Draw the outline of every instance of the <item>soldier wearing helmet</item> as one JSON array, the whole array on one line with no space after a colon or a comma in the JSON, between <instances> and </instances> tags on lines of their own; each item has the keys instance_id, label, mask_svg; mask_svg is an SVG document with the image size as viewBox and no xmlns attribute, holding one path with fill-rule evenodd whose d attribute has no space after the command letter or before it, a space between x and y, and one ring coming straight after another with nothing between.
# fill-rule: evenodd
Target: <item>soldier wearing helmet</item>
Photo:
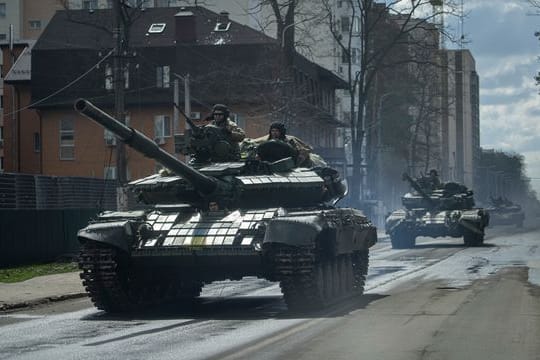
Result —
<instances>
[{"instance_id":1,"label":"soldier wearing helmet","mask_svg":"<svg viewBox=\"0 0 540 360\"><path fill-rule=\"evenodd\" d=\"M230 112L227 106L222 104L217 104L213 106L212 113L210 117L212 119L211 124L220 128L223 129L231 143L232 144L241 142L245 138L245 134L244 130L239 127L229 118Z\"/></svg>"},{"instance_id":2,"label":"soldier wearing helmet","mask_svg":"<svg viewBox=\"0 0 540 360\"><path fill-rule=\"evenodd\" d=\"M312 148L297 137L288 135L286 133L286 128L284 124L280 122L275 122L270 125L268 137L267 140L280 140L286 142L293 147L296 151L296 156L295 161L297 166L302 167L311 167L312 165L310 154L312 152Z\"/></svg>"},{"instance_id":3,"label":"soldier wearing helmet","mask_svg":"<svg viewBox=\"0 0 540 360\"><path fill-rule=\"evenodd\" d=\"M437 189L441 187L441 181L440 181L438 173L436 169L431 169L429 172L429 182L432 189Z\"/></svg>"}]
</instances>

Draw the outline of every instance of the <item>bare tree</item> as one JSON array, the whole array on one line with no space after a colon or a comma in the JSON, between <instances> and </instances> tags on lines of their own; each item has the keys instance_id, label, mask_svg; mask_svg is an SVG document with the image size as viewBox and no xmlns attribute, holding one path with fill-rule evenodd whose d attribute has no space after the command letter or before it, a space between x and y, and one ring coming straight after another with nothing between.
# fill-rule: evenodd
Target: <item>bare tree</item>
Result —
<instances>
[{"instance_id":1,"label":"bare tree","mask_svg":"<svg viewBox=\"0 0 540 360\"><path fill-rule=\"evenodd\" d=\"M426 41L426 36L435 32L448 37L444 30L433 26L441 16L456 13L456 6L448 0L443 8L442 2L430 0L390 1L379 3L372 0L346 0L352 19L350 28L344 33L345 27L337 25L337 17L331 0L324 0L323 4L327 13L327 19L331 33L341 49L344 62L347 67L346 78L349 84L351 115L350 122L353 157L353 184L351 195L356 200L361 198L365 162L363 149L370 110L370 101L376 104L380 102L380 97L386 94L380 82L381 74L391 69L401 68L406 72L412 62L418 66L437 65L436 58L422 56L427 51L436 52L432 42ZM412 132L419 139L422 117L416 117L416 126ZM409 149L409 166L413 166L416 150ZM424 115L428 113L425 105L417 105ZM352 23L358 21L358 32L353 31ZM417 141L411 140L409 148L417 147ZM431 134L431 130L426 126L422 129L429 132L423 134ZM371 115L376 117L377 112L372 110ZM359 55L355 53L355 48L359 48ZM419 93L419 99L426 97Z\"/></svg>"}]
</instances>

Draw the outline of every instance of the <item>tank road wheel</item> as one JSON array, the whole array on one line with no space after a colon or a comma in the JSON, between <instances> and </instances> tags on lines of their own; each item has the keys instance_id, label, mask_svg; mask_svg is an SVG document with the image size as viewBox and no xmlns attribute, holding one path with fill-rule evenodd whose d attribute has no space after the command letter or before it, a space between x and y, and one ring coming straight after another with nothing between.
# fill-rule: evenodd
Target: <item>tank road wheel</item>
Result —
<instances>
[{"instance_id":1,"label":"tank road wheel","mask_svg":"<svg viewBox=\"0 0 540 360\"><path fill-rule=\"evenodd\" d=\"M297 311L311 310L321 308L351 296L362 294L368 267L368 251L356 252L352 254L343 254L333 258L317 261L313 250L301 249L283 249L275 254L275 277L279 279L285 302L290 310Z\"/></svg>"},{"instance_id":2,"label":"tank road wheel","mask_svg":"<svg viewBox=\"0 0 540 360\"><path fill-rule=\"evenodd\" d=\"M463 232L464 245L467 246L475 247L483 245L484 239L484 233L483 229L478 232L464 227Z\"/></svg>"},{"instance_id":3,"label":"tank road wheel","mask_svg":"<svg viewBox=\"0 0 540 360\"><path fill-rule=\"evenodd\" d=\"M398 230L390 234L392 248L397 249L404 249L413 248L415 245L415 236L410 231L406 230Z\"/></svg>"},{"instance_id":4,"label":"tank road wheel","mask_svg":"<svg viewBox=\"0 0 540 360\"><path fill-rule=\"evenodd\" d=\"M82 282L92 301L97 308L109 312L117 312L128 311L133 308L133 304L127 292L129 281L128 277L125 275L127 260L117 249L108 247L89 241L82 245L81 251L79 257L79 267L81 271L80 275Z\"/></svg>"},{"instance_id":5,"label":"tank road wheel","mask_svg":"<svg viewBox=\"0 0 540 360\"><path fill-rule=\"evenodd\" d=\"M148 272L146 276L134 273L130 266L128 256L121 251L101 244L88 241L82 246L79 258L80 277L92 301L97 308L111 313L126 312L154 305L185 299L192 299L200 294L203 284L199 282L179 282L175 276L162 276L161 272L157 273Z\"/></svg>"}]
</instances>

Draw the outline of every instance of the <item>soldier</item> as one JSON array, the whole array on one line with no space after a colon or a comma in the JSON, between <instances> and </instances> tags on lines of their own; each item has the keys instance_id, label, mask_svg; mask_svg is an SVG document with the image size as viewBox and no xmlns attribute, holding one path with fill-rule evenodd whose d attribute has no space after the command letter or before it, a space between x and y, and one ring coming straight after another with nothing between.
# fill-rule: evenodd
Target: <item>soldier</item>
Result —
<instances>
[{"instance_id":1,"label":"soldier","mask_svg":"<svg viewBox=\"0 0 540 360\"><path fill-rule=\"evenodd\" d=\"M219 162L238 161L240 158L240 150L239 143L244 139L245 135L244 131L233 122L229 117L230 112L227 106L222 104L216 104L213 108L212 113L205 119L210 121L207 125L195 129L185 152L192 155L190 162L192 165L213 162Z\"/></svg>"},{"instance_id":2,"label":"soldier","mask_svg":"<svg viewBox=\"0 0 540 360\"><path fill-rule=\"evenodd\" d=\"M310 155L312 151L311 147L298 138L294 136L290 136L286 134L286 128L284 124L279 122L275 122L270 125L269 132L267 140L280 140L286 142L292 146L297 152L296 159L296 165L300 167L311 167L313 164Z\"/></svg>"},{"instance_id":3,"label":"soldier","mask_svg":"<svg viewBox=\"0 0 540 360\"><path fill-rule=\"evenodd\" d=\"M431 169L429 173L429 182L431 186L432 189L437 189L441 187L441 182L439 178L437 170L433 169Z\"/></svg>"},{"instance_id":4,"label":"soldier","mask_svg":"<svg viewBox=\"0 0 540 360\"><path fill-rule=\"evenodd\" d=\"M213 106L211 117L211 124L218 127L223 129L227 135L228 139L231 144L241 142L245 138L245 134L244 130L239 127L229 118L230 112L227 106L222 104L217 104Z\"/></svg>"}]
</instances>

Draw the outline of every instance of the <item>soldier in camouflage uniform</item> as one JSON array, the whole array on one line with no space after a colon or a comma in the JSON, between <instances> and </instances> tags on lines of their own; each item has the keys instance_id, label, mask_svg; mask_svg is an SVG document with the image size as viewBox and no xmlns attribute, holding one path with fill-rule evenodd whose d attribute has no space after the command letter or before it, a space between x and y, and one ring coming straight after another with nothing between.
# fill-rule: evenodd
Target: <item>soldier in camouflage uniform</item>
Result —
<instances>
[{"instance_id":1,"label":"soldier in camouflage uniform","mask_svg":"<svg viewBox=\"0 0 540 360\"><path fill-rule=\"evenodd\" d=\"M240 143L245 137L245 131L239 127L229 118L230 112L227 106L222 104L215 104L211 116L212 121L211 122L212 125L222 128L227 135L227 137L231 145Z\"/></svg>"},{"instance_id":2,"label":"soldier in camouflage uniform","mask_svg":"<svg viewBox=\"0 0 540 360\"><path fill-rule=\"evenodd\" d=\"M298 167L311 167L313 164L310 155L312 151L312 148L297 137L288 135L286 133L286 128L284 124L279 122L275 122L270 125L269 134L266 140L280 140L288 143L295 149L297 153L295 161Z\"/></svg>"}]
</instances>

